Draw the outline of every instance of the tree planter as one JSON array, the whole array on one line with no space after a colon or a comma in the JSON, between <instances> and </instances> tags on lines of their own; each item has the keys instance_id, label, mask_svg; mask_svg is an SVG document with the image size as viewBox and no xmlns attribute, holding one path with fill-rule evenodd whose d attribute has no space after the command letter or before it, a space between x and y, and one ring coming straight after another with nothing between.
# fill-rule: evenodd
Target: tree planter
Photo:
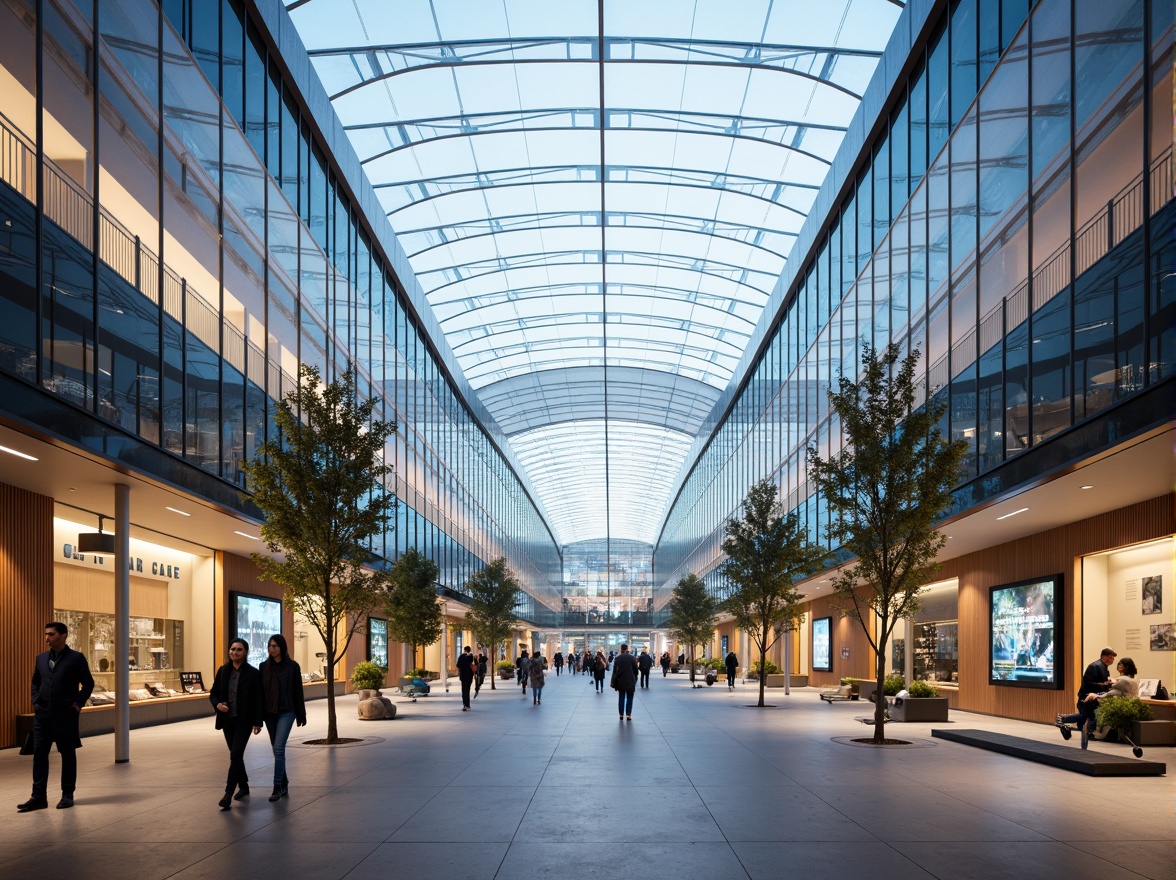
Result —
<instances>
[{"instance_id":1,"label":"tree planter","mask_svg":"<svg viewBox=\"0 0 1176 880\"><path fill-rule=\"evenodd\" d=\"M498 674L499 679L504 680L509 680L515 677L513 672L509 670L501 670Z\"/></svg>"},{"instance_id":2,"label":"tree planter","mask_svg":"<svg viewBox=\"0 0 1176 880\"><path fill-rule=\"evenodd\" d=\"M782 674L770 674L766 675L765 687L770 688L783 688L785 684L785 676ZM757 683L758 683L758 678L751 679Z\"/></svg>"},{"instance_id":3,"label":"tree planter","mask_svg":"<svg viewBox=\"0 0 1176 880\"><path fill-rule=\"evenodd\" d=\"M944 697L920 698L907 697L900 701L895 698L887 698L890 721L897 722L935 722L948 720L948 700Z\"/></svg>"}]
</instances>

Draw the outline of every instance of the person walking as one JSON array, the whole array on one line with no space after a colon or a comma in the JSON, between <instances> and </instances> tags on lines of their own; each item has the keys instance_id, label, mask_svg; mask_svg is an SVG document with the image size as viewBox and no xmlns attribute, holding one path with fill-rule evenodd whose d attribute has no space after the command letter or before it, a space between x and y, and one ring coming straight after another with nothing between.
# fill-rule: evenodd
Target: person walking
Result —
<instances>
[{"instance_id":1,"label":"person walking","mask_svg":"<svg viewBox=\"0 0 1176 880\"><path fill-rule=\"evenodd\" d=\"M56 805L57 809L67 809L74 805L77 771L76 749L82 747L79 731L80 711L92 693L95 683L84 655L67 645L68 626L56 621L45 624L44 639L48 650L36 656L31 685L31 697L34 710L33 735L32 797L17 806L19 813L48 808L49 749L55 743L61 758L61 798Z\"/></svg>"},{"instance_id":2,"label":"person walking","mask_svg":"<svg viewBox=\"0 0 1176 880\"><path fill-rule=\"evenodd\" d=\"M653 659L643 648L637 658L637 662L640 673L640 686L647 689L649 686L649 678L653 663Z\"/></svg>"},{"instance_id":3,"label":"person walking","mask_svg":"<svg viewBox=\"0 0 1176 880\"><path fill-rule=\"evenodd\" d=\"M592 674L592 669L593 657L587 648L582 654L582 670L584 674Z\"/></svg>"},{"instance_id":4,"label":"person walking","mask_svg":"<svg viewBox=\"0 0 1176 880\"><path fill-rule=\"evenodd\" d=\"M632 706L639 673L638 660L629 653L627 644L621 644L620 652L614 659L611 686L618 691L618 706L619 720L632 720Z\"/></svg>"},{"instance_id":5,"label":"person walking","mask_svg":"<svg viewBox=\"0 0 1176 880\"><path fill-rule=\"evenodd\" d=\"M562 652L558 651L554 654L552 661L558 678L561 674L562 668L564 664L564 660Z\"/></svg>"},{"instance_id":6,"label":"person walking","mask_svg":"<svg viewBox=\"0 0 1176 880\"><path fill-rule=\"evenodd\" d=\"M463 711L469 711L471 707L470 697L472 685L476 676L477 662L473 655L471 646L466 645L456 663L460 682Z\"/></svg>"},{"instance_id":7,"label":"person walking","mask_svg":"<svg viewBox=\"0 0 1176 880\"><path fill-rule=\"evenodd\" d=\"M525 697L529 679L529 670L532 663L530 656L526 650L521 652L519 663L519 680L522 686L522 694Z\"/></svg>"},{"instance_id":8,"label":"person walking","mask_svg":"<svg viewBox=\"0 0 1176 880\"><path fill-rule=\"evenodd\" d=\"M208 696L216 711L216 728L223 732L230 754L230 763L226 781L225 794L218 803L222 811L230 810L233 799L239 800L250 795L247 772L243 758L251 734L256 735L262 728L264 706L262 681L257 669L247 663L248 645L244 639L236 638L229 644L229 660L218 669Z\"/></svg>"},{"instance_id":9,"label":"person walking","mask_svg":"<svg viewBox=\"0 0 1176 880\"><path fill-rule=\"evenodd\" d=\"M660 663L663 673L663 677L667 677L668 675L671 663L669 652L667 651L661 654Z\"/></svg>"},{"instance_id":10,"label":"person walking","mask_svg":"<svg viewBox=\"0 0 1176 880\"><path fill-rule=\"evenodd\" d=\"M488 670L488 660L484 652L479 650L476 659L476 673L474 691L474 698L478 695Z\"/></svg>"},{"instance_id":11,"label":"person walking","mask_svg":"<svg viewBox=\"0 0 1176 880\"><path fill-rule=\"evenodd\" d=\"M289 781L286 771L286 747L293 725L304 727L307 723L302 677L299 664L289 657L287 642L282 634L274 633L267 643L268 658L260 664L259 670L264 698L264 722L270 740L274 758L273 789L268 801L275 802L284 797L288 797Z\"/></svg>"},{"instance_id":12,"label":"person walking","mask_svg":"<svg viewBox=\"0 0 1176 880\"><path fill-rule=\"evenodd\" d=\"M730 651L726 656L724 662L726 667L727 681L729 689L734 689L736 674L738 667L738 658L734 651Z\"/></svg>"},{"instance_id":13,"label":"person walking","mask_svg":"<svg viewBox=\"0 0 1176 880\"><path fill-rule=\"evenodd\" d=\"M602 650L598 649L595 657L592 662L592 671L596 692L603 694L605 673L608 667L608 662Z\"/></svg>"},{"instance_id":14,"label":"person walking","mask_svg":"<svg viewBox=\"0 0 1176 880\"><path fill-rule=\"evenodd\" d=\"M533 704L537 705L541 704L542 692L545 682L544 664L541 655L535 654L531 659L528 669L528 674L529 682L532 688L533 698Z\"/></svg>"}]
</instances>

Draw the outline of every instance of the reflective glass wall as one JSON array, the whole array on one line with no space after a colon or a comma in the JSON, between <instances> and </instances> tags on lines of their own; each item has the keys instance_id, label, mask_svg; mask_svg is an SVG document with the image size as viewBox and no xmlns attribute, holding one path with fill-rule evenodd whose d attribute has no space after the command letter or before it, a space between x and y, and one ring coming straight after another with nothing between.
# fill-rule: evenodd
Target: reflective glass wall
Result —
<instances>
[{"instance_id":1,"label":"reflective glass wall","mask_svg":"<svg viewBox=\"0 0 1176 880\"><path fill-rule=\"evenodd\" d=\"M703 572L717 594L722 522L734 514L749 485L765 476L776 480L787 509L799 512L813 540L825 540L826 511L806 480L805 450L812 445L826 458L840 449L840 429L828 412L826 393L844 372L856 370L863 342L920 350L924 394L946 400L945 432L968 443L966 482L990 473L1029 450L1161 382L1176 370L1176 290L1171 127L1173 6L1160 0L1125 0L1113 3L1008 0L959 0L950 4L912 58L914 64L810 252L790 257L800 265L762 355L687 478L664 523L653 558L659 608L682 573ZM1077 460L1085 451L1076 447L1065 454Z\"/></svg>"},{"instance_id":2,"label":"reflective glass wall","mask_svg":"<svg viewBox=\"0 0 1176 880\"><path fill-rule=\"evenodd\" d=\"M386 453L396 470L397 526L371 549L388 560L415 546L439 563L443 585L457 589L487 560L504 555L534 600L556 608L561 570L558 547L506 458L459 398L332 158L262 30L240 0L139 0L0 0L0 372L89 413L108 438L102 450L118 458L121 437L144 441L232 486L246 487L242 467L272 430L273 402L294 387L299 361L316 365L328 377L354 367L362 395L379 399L377 415L399 425Z\"/></svg>"}]
</instances>

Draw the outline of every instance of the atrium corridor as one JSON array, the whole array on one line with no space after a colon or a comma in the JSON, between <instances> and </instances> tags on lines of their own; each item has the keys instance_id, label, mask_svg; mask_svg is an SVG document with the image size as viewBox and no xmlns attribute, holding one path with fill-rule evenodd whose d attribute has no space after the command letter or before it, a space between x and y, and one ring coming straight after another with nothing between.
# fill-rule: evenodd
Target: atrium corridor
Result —
<instances>
[{"instance_id":1,"label":"atrium corridor","mask_svg":"<svg viewBox=\"0 0 1176 880\"><path fill-rule=\"evenodd\" d=\"M539 707L510 681L485 686L469 713L462 713L457 682L416 703L397 700L399 716L390 722L357 722L354 695L339 700L341 734L374 741L332 749L294 745L324 733L326 702L309 704L310 723L290 739L291 798L269 804L271 758L264 732L246 752L254 796L223 813L217 808L228 757L210 718L133 731L131 764L115 766L111 736L89 737L80 753L77 807L19 815L13 807L28 795L30 762L12 749L0 753L0 876L11 880L52 875L73 878L266 878L270 880L398 877L587 880L591 878L806 878L1068 878L1173 878L1176 847L1176 775L1144 779L1087 777L929 738L932 724L900 725L901 734L921 748L875 749L836 741L868 733L856 719L873 707L867 703L821 704L814 690L768 691L775 708L755 710L753 683L690 690L686 675L663 677L655 671L650 689L637 691L632 722L617 722L615 692L596 695L589 676L550 675ZM952 726L999 730L1033 738L1056 738L1053 727L952 711ZM1150 749L1145 757L1171 763L1171 750ZM51 804L60 763L51 758Z\"/></svg>"}]
</instances>

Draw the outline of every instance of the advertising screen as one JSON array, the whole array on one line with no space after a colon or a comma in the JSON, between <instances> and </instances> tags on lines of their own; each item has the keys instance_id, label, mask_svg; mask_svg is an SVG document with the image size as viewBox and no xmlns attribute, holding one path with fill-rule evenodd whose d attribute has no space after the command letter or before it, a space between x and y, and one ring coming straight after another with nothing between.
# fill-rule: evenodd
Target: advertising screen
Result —
<instances>
[{"instance_id":1,"label":"advertising screen","mask_svg":"<svg viewBox=\"0 0 1176 880\"><path fill-rule=\"evenodd\" d=\"M832 616L813 619L812 642L812 667L814 671L832 671L831 650L831 626Z\"/></svg>"},{"instance_id":2,"label":"advertising screen","mask_svg":"<svg viewBox=\"0 0 1176 880\"><path fill-rule=\"evenodd\" d=\"M269 636L282 631L282 603L278 600L234 592L230 594L233 629L229 638L243 638L249 645L248 662L255 667L266 659Z\"/></svg>"},{"instance_id":3,"label":"advertising screen","mask_svg":"<svg viewBox=\"0 0 1176 880\"><path fill-rule=\"evenodd\" d=\"M1062 688L1061 625L1062 574L990 588L990 683L1000 685L1054 689Z\"/></svg>"},{"instance_id":4,"label":"advertising screen","mask_svg":"<svg viewBox=\"0 0 1176 880\"><path fill-rule=\"evenodd\" d=\"M368 660L384 668L388 668L388 624L386 620L377 618L369 618L368 625Z\"/></svg>"}]
</instances>

